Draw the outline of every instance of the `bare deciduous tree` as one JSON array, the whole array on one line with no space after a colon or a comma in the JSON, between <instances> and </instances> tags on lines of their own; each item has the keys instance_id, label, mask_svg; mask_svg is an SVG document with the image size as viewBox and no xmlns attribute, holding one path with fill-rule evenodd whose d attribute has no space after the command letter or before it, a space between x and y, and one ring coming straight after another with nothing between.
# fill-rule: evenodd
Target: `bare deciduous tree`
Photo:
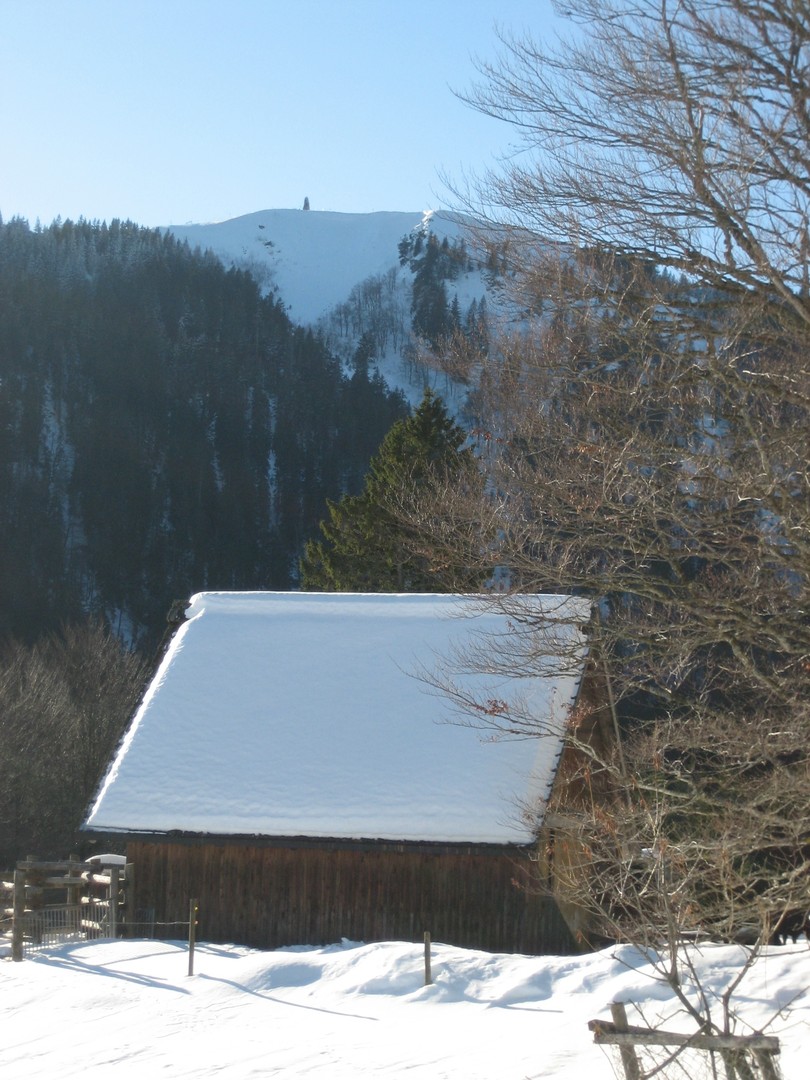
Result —
<instances>
[{"instance_id":1,"label":"bare deciduous tree","mask_svg":"<svg viewBox=\"0 0 810 1080\"><path fill-rule=\"evenodd\" d=\"M595 656L604 664L623 738L608 752L582 739L583 716L571 717L569 743L580 751L564 803L539 809L554 830L558 885L591 914L602 934L652 948L668 946L663 972L676 992L689 967L682 943L704 934L729 940L750 936L752 958L775 931L799 927L810 904L810 552L808 204L810 189L810 8L790 0L629 0L574 0L565 7L581 27L573 41L548 50L528 39L504 39L506 51L468 100L512 125L524 152L484 178L473 196L507 244L519 323L490 353L473 398L488 483L485 498L471 503L465 485L439 491L431 504L407 510L428 554L443 562L460 552L489 580L497 569L517 593L573 592L593 599ZM471 717L503 734L526 732L526 720L469 703ZM708 1004L682 994L698 1023L716 1023ZM525 612L525 597L495 594L492 602Z\"/></svg>"},{"instance_id":2,"label":"bare deciduous tree","mask_svg":"<svg viewBox=\"0 0 810 1080\"><path fill-rule=\"evenodd\" d=\"M522 155L510 155L506 169L490 172L479 186L476 208L491 207L499 223L521 227L509 236L514 247L527 234L566 245L603 248L636 256L693 275L706 285L765 295L784 304L804 326L808 324L808 153L810 89L810 10L798 0L574 0L561 6L581 31L555 48L545 48L529 38L502 38L506 50L498 62L481 66L485 81L466 98L474 107L510 123Z\"/></svg>"},{"instance_id":3,"label":"bare deciduous tree","mask_svg":"<svg viewBox=\"0 0 810 1080\"><path fill-rule=\"evenodd\" d=\"M30 646L15 642L7 643L0 658L0 865L12 862L30 852L45 856L64 856L75 842L78 826L144 684L145 666L139 655L126 652L119 641L99 623L65 627L62 632Z\"/></svg>"}]
</instances>

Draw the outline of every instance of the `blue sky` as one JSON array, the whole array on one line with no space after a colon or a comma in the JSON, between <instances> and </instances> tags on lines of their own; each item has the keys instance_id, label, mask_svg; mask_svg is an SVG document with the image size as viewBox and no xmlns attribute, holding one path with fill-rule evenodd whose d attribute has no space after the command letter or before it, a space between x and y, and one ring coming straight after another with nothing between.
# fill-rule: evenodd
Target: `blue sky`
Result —
<instances>
[{"instance_id":1,"label":"blue sky","mask_svg":"<svg viewBox=\"0 0 810 1080\"><path fill-rule=\"evenodd\" d=\"M312 209L360 212L438 208L449 201L440 174L458 176L484 168L510 144L509 128L464 106L452 92L468 89L476 77L473 57L494 60L499 48L494 26L546 39L557 27L549 0L0 0L0 98L4 118L0 162L0 214L50 222L54 217L128 218L149 226L222 220L261 209L299 207L308 195Z\"/></svg>"}]
</instances>

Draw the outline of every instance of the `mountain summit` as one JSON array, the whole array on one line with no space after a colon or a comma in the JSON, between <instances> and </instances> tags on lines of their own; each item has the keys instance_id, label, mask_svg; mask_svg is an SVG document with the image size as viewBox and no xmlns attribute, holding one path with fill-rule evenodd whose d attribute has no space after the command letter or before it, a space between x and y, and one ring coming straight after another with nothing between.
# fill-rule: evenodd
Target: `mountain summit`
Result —
<instances>
[{"instance_id":1,"label":"mountain summit","mask_svg":"<svg viewBox=\"0 0 810 1080\"><path fill-rule=\"evenodd\" d=\"M460 235L462 227L457 216L428 212L382 212L355 214L313 210L274 209L256 212L219 223L172 226L166 230L195 248L210 249L226 263L250 270L263 286L277 293L293 320L302 324L312 324L347 298L353 287L367 278L384 273L396 265L399 240L417 230L434 232L440 240L446 236L451 240Z\"/></svg>"}]
</instances>

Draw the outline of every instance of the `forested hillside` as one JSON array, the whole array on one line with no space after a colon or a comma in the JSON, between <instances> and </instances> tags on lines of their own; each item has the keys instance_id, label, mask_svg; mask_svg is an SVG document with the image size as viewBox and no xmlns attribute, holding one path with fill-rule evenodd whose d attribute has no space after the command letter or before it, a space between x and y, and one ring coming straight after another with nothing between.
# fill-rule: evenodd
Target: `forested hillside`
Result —
<instances>
[{"instance_id":1,"label":"forested hillside","mask_svg":"<svg viewBox=\"0 0 810 1080\"><path fill-rule=\"evenodd\" d=\"M276 295L294 319L316 329L344 361L351 357L363 337L372 343L379 366L390 386L400 388L414 407L419 404L425 384L433 385L456 414L464 411L465 370L438 374L425 354L458 334L485 352L490 332L488 309L491 303L495 324L500 320L506 259L501 238L484 237L473 218L448 212L342 214L329 211L267 210L216 223L170 227L165 231L193 246L214 252L225 265L249 270L265 291Z\"/></svg>"},{"instance_id":2,"label":"forested hillside","mask_svg":"<svg viewBox=\"0 0 810 1080\"><path fill-rule=\"evenodd\" d=\"M178 239L128 223L57 222L45 229L16 220L0 224L0 635L28 640L87 613L101 613L127 642L151 646L162 636L169 603L201 589L287 588L294 584L301 549L324 513L326 499L359 489L370 457L394 421L407 413L405 403L363 362L349 378L318 337L292 325L279 302L264 295L247 272L225 269L215 257L192 252Z\"/></svg>"}]
</instances>

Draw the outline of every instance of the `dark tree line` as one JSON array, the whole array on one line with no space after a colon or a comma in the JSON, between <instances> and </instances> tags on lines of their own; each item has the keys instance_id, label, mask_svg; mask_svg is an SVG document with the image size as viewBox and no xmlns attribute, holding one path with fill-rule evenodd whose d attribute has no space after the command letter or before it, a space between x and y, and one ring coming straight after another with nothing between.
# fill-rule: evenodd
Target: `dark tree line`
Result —
<instances>
[{"instance_id":1,"label":"dark tree line","mask_svg":"<svg viewBox=\"0 0 810 1080\"><path fill-rule=\"evenodd\" d=\"M288 588L296 583L299 556L331 499L358 488L370 457L392 423L408 411L403 400L361 364L349 378L318 337L291 324L279 302L263 295L252 278L167 236L129 223L57 222L44 230L17 219L0 225L0 634L30 641L88 613L98 613L126 640L151 646L160 638L169 602L201 589Z\"/></svg>"}]
</instances>

